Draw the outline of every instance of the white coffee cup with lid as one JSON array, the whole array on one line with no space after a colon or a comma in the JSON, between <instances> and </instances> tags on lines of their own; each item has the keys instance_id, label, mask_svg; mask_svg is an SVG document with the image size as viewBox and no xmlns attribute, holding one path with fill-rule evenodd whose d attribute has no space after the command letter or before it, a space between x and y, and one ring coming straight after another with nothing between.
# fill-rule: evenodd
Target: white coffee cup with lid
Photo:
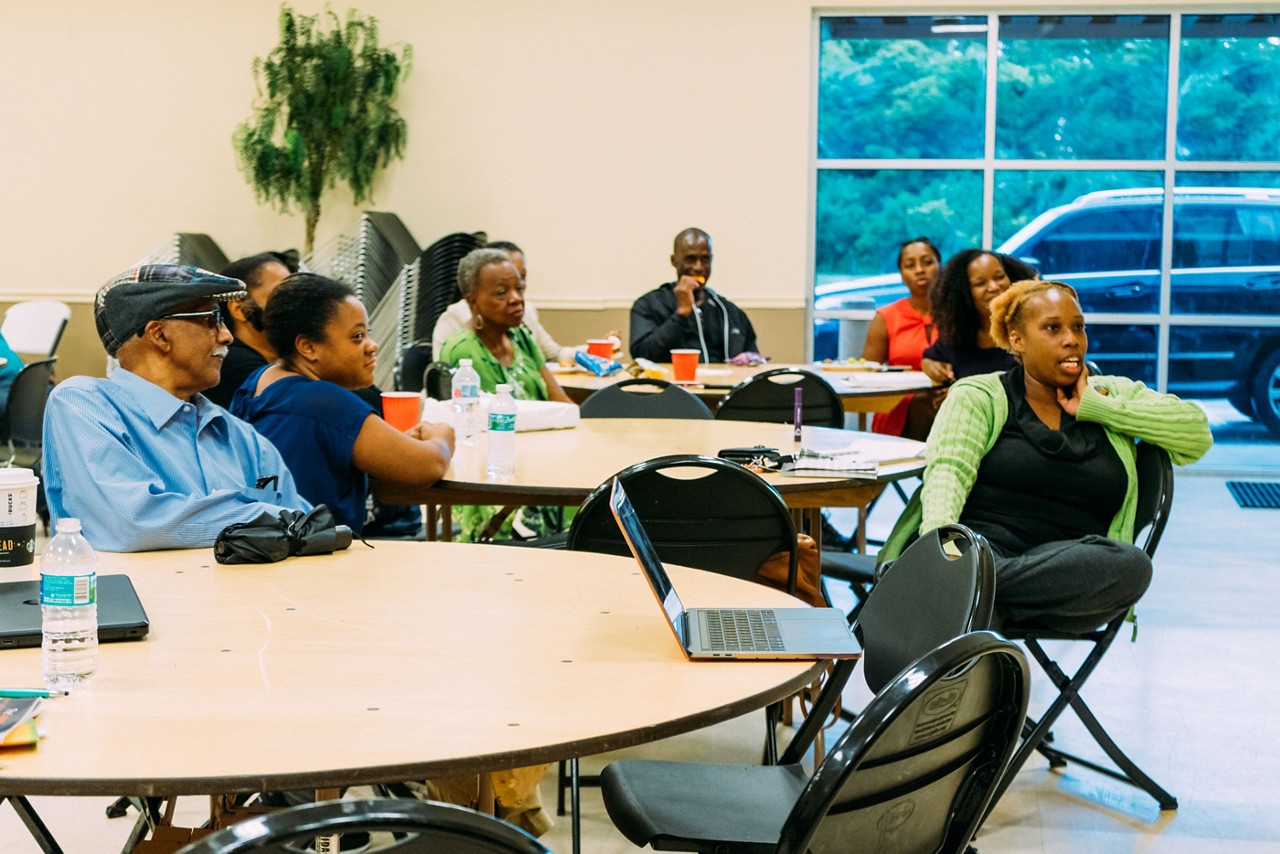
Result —
<instances>
[{"instance_id":1,"label":"white coffee cup with lid","mask_svg":"<svg viewBox=\"0 0 1280 854\"><path fill-rule=\"evenodd\" d=\"M31 469L21 468L0 468L0 567L6 567L30 565L34 561L35 547L35 531L37 519L37 491L39 480Z\"/></svg>"}]
</instances>

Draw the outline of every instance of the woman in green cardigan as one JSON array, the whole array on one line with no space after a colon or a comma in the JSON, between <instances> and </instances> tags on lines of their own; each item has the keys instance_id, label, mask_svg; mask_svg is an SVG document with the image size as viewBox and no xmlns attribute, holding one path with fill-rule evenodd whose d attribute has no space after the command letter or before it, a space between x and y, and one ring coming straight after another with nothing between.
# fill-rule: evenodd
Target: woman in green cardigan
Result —
<instances>
[{"instance_id":1,"label":"woman in green cardigan","mask_svg":"<svg viewBox=\"0 0 1280 854\"><path fill-rule=\"evenodd\" d=\"M997 344L1011 352L1019 363L1008 372L969 377L953 385L930 434L921 500L920 533L957 521L986 536L995 551L997 611L1007 624L1033 625L1068 631L1089 630L1126 611L1143 594L1152 577L1149 557L1132 544L1136 496L1135 441L1139 439L1165 447L1175 464L1187 464L1201 458L1213 442L1204 412L1197 406L1120 376L1090 376L1086 366L1087 334L1076 291L1066 284L1029 280L1015 284L991 304L991 335Z\"/></svg>"}]
</instances>

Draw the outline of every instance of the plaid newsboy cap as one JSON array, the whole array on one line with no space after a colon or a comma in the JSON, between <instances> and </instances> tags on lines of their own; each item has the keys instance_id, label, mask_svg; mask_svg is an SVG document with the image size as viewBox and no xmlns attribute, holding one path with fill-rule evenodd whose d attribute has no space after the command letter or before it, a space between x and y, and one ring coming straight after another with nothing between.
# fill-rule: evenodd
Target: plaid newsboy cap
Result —
<instances>
[{"instance_id":1,"label":"plaid newsboy cap","mask_svg":"<svg viewBox=\"0 0 1280 854\"><path fill-rule=\"evenodd\" d=\"M245 284L239 280L222 276L194 266L157 264L137 266L113 278L99 289L95 297L94 316L100 338L109 355L114 356L122 344L145 327L147 323L191 301L208 298L223 300L243 299L246 295Z\"/></svg>"}]
</instances>

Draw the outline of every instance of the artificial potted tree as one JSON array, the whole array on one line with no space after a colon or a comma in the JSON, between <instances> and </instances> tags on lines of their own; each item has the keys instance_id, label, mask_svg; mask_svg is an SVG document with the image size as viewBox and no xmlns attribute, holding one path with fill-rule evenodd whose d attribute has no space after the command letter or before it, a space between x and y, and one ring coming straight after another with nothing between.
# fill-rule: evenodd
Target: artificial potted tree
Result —
<instances>
[{"instance_id":1,"label":"artificial potted tree","mask_svg":"<svg viewBox=\"0 0 1280 854\"><path fill-rule=\"evenodd\" d=\"M344 21L329 9L317 16L298 15L286 5L282 6L279 18L280 42L265 58L254 59L253 72L260 96L251 118L236 129L233 139L240 167L260 201L268 201L287 213L296 203L305 213L305 253L312 252L323 192L341 180L352 189L356 205L370 198L374 176L394 158L402 158L407 134L406 122L393 105L401 82L411 70L412 46L404 45L397 50L379 47L377 19L349 10Z\"/></svg>"}]
</instances>

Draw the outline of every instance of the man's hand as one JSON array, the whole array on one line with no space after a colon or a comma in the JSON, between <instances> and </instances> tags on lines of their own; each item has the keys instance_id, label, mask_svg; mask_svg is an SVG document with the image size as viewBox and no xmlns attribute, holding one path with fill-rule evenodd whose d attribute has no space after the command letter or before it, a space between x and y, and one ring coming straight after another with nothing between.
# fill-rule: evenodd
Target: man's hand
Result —
<instances>
[{"instance_id":1,"label":"man's hand","mask_svg":"<svg viewBox=\"0 0 1280 854\"><path fill-rule=\"evenodd\" d=\"M677 313L682 316L690 316L697 302L697 298L705 284L704 278L685 275L679 278L674 289L677 306Z\"/></svg>"},{"instance_id":2,"label":"man's hand","mask_svg":"<svg viewBox=\"0 0 1280 854\"><path fill-rule=\"evenodd\" d=\"M952 382L956 379L954 373L953 366L949 363L927 359L922 359L922 370L934 383L939 385Z\"/></svg>"},{"instance_id":3,"label":"man's hand","mask_svg":"<svg viewBox=\"0 0 1280 854\"><path fill-rule=\"evenodd\" d=\"M455 448L455 433L453 427L448 425L429 422L422 422L407 431L408 435L421 441L439 440L444 442L452 453Z\"/></svg>"}]
</instances>

